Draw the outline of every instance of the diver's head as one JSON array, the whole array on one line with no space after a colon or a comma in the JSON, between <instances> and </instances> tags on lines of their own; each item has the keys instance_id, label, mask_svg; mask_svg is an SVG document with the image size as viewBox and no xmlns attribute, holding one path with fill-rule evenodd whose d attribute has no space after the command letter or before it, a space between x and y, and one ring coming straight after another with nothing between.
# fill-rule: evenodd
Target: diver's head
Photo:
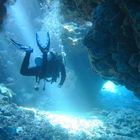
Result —
<instances>
[{"instance_id":1,"label":"diver's head","mask_svg":"<svg viewBox=\"0 0 140 140\"><path fill-rule=\"evenodd\" d=\"M41 66L43 62L43 61L42 57L39 56L35 58L35 63L37 66Z\"/></svg>"}]
</instances>

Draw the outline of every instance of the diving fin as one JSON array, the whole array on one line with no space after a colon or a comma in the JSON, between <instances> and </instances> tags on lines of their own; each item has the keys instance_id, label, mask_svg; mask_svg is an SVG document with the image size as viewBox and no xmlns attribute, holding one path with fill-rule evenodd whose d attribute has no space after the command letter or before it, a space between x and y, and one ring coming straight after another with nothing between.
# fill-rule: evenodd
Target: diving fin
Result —
<instances>
[{"instance_id":1,"label":"diving fin","mask_svg":"<svg viewBox=\"0 0 140 140\"><path fill-rule=\"evenodd\" d=\"M36 35L36 41L38 46L42 53L43 52L48 52L50 47L50 37L49 32L45 32L41 31L43 32L37 32Z\"/></svg>"},{"instance_id":2,"label":"diving fin","mask_svg":"<svg viewBox=\"0 0 140 140\"><path fill-rule=\"evenodd\" d=\"M33 49L29 46L18 43L12 39L10 39L13 45L15 46L20 50L28 52L33 52Z\"/></svg>"}]
</instances>

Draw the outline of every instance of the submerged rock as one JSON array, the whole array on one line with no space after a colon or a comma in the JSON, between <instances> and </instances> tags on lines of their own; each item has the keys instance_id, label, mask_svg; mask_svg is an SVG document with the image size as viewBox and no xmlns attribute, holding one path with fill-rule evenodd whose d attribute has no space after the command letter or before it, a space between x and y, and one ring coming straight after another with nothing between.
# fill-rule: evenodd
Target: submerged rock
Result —
<instances>
[{"instance_id":1,"label":"submerged rock","mask_svg":"<svg viewBox=\"0 0 140 140\"><path fill-rule=\"evenodd\" d=\"M12 92L13 91L9 89L2 84L0 84L0 100L10 101L8 102L10 102L15 94Z\"/></svg>"},{"instance_id":2,"label":"submerged rock","mask_svg":"<svg viewBox=\"0 0 140 140\"><path fill-rule=\"evenodd\" d=\"M0 86L0 94L4 95L2 96L8 96L6 97L12 98L13 93L12 92L11 90L7 88L2 84Z\"/></svg>"},{"instance_id":3,"label":"submerged rock","mask_svg":"<svg viewBox=\"0 0 140 140\"><path fill-rule=\"evenodd\" d=\"M7 10L6 9L5 5L4 4L8 1L6 0L1 0L0 3L0 29L1 27L1 26L6 15Z\"/></svg>"},{"instance_id":4,"label":"submerged rock","mask_svg":"<svg viewBox=\"0 0 140 140\"><path fill-rule=\"evenodd\" d=\"M38 110L31 108L20 107L13 103L8 101L5 101L0 98L0 140L22 140L26 139L31 140L83 140L91 140L95 139L99 140L104 139L102 140L109 139L118 139L125 140L140 139L140 113L133 110L126 109L116 110L101 110L97 109L85 116L85 120L82 116L82 118L71 117L56 113L46 112ZM0 95L3 95L1 91Z\"/></svg>"},{"instance_id":5,"label":"submerged rock","mask_svg":"<svg viewBox=\"0 0 140 140\"><path fill-rule=\"evenodd\" d=\"M0 30L1 30L4 20L7 14L6 4L14 4L16 0L0 0Z\"/></svg>"},{"instance_id":6,"label":"submerged rock","mask_svg":"<svg viewBox=\"0 0 140 140\"><path fill-rule=\"evenodd\" d=\"M70 0L72 1L66 0L60 0L61 6L61 11L64 17L67 21L77 21L78 18L78 20L81 19L89 20L90 18L90 13L92 12L93 8L97 6L97 4L99 4L103 1L105 0L85 0L87 1L83 0ZM64 11L66 12L63 12Z\"/></svg>"},{"instance_id":7,"label":"submerged rock","mask_svg":"<svg viewBox=\"0 0 140 140\"><path fill-rule=\"evenodd\" d=\"M133 90L136 95L140 97L140 64L139 66L140 58L140 41L139 43L140 37L140 1L136 0L118 0L114 1L106 0L99 5L98 5L94 11L93 16L92 15L93 20L92 21L93 25L91 29L86 36L84 40L84 43L87 47L89 51L90 60L94 71L95 71L99 74L105 79L112 79L119 84L125 85L128 89Z\"/></svg>"}]
</instances>

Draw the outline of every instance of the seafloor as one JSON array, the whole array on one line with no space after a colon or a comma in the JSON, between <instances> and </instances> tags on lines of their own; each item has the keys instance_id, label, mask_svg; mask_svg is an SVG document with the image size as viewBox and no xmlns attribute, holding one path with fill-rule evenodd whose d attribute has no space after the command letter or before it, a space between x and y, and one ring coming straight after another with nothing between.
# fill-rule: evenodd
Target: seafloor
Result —
<instances>
[{"instance_id":1,"label":"seafloor","mask_svg":"<svg viewBox=\"0 0 140 140\"><path fill-rule=\"evenodd\" d=\"M139 140L140 136L140 112L134 110L126 109L116 110L118 109L112 111L95 109L91 113L85 114L86 118L75 118L65 117L61 114L57 114L50 112L45 112L29 108L20 107L17 105L11 102L11 100L14 94L11 90L7 88L3 85L0 86L0 140Z\"/></svg>"}]
</instances>

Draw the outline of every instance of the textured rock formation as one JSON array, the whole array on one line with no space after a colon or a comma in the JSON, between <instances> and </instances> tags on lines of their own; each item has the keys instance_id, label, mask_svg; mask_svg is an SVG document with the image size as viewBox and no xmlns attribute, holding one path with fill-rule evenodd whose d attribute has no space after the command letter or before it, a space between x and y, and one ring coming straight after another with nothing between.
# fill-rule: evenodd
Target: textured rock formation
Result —
<instances>
[{"instance_id":1,"label":"textured rock formation","mask_svg":"<svg viewBox=\"0 0 140 140\"><path fill-rule=\"evenodd\" d=\"M0 3L0 29L3 22L4 18L6 15L6 7L3 5L8 1L6 0L1 0Z\"/></svg>"},{"instance_id":2,"label":"textured rock formation","mask_svg":"<svg viewBox=\"0 0 140 140\"><path fill-rule=\"evenodd\" d=\"M60 0L61 4L62 12L62 14L65 18L66 19L69 21L77 21L78 18L78 21L81 17L81 20L86 19L90 19L90 13L92 12L93 8L94 7L102 1L103 0L85 0L87 1L83 0ZM65 12L65 13L63 12L64 10Z\"/></svg>"},{"instance_id":3,"label":"textured rock formation","mask_svg":"<svg viewBox=\"0 0 140 140\"><path fill-rule=\"evenodd\" d=\"M0 83L4 83L5 82L7 78L6 71L6 62L5 64L6 60L6 57L5 59L2 51L0 51L0 68L1 66L0 75Z\"/></svg>"},{"instance_id":4,"label":"textured rock formation","mask_svg":"<svg viewBox=\"0 0 140 140\"><path fill-rule=\"evenodd\" d=\"M0 30L2 27L2 25L7 13L6 6L6 4L12 4L17 0L0 0Z\"/></svg>"},{"instance_id":5,"label":"textured rock formation","mask_svg":"<svg viewBox=\"0 0 140 140\"><path fill-rule=\"evenodd\" d=\"M13 103L7 99L11 99L13 94L11 90L8 89L2 85L0 85L0 140L22 140L26 139L31 140L83 140L102 140L100 139L107 140L118 139L125 140L140 139L140 116L139 111L129 110L130 109L108 111L106 110L94 110L87 115L88 119L83 121L84 120L79 120L74 118L70 119L60 115L55 115L51 113L42 112L34 109L20 107ZM63 123L64 129L61 123ZM74 131L79 130L80 131Z\"/></svg>"},{"instance_id":6,"label":"textured rock formation","mask_svg":"<svg viewBox=\"0 0 140 140\"><path fill-rule=\"evenodd\" d=\"M105 79L114 81L114 82L119 84L124 85L130 90L134 91L138 97L139 95L140 97L140 52L139 54L140 48L140 1L138 0L115 0L117 1L105 0L107 1L103 2L97 6L93 13L93 17L92 21L93 25L91 30L88 33L85 38L84 43L87 47L89 51L89 54L92 66L94 71L95 71L99 74Z\"/></svg>"}]
</instances>

